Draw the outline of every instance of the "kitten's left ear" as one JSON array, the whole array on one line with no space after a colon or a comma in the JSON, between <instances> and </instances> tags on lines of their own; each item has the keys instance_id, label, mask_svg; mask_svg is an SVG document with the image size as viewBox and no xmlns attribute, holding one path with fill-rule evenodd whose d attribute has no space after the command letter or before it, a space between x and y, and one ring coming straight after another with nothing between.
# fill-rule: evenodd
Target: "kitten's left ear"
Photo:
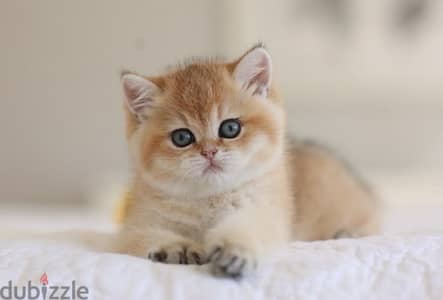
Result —
<instances>
[{"instance_id":1,"label":"kitten's left ear","mask_svg":"<svg viewBox=\"0 0 443 300\"><path fill-rule=\"evenodd\" d=\"M155 103L154 98L159 92L159 87L153 82L149 80L144 77L131 73L123 73L121 77L122 84L125 96L125 100L127 107L131 113L135 115L140 120L144 114L148 112L149 109L153 107Z\"/></svg>"},{"instance_id":2,"label":"kitten's left ear","mask_svg":"<svg viewBox=\"0 0 443 300\"><path fill-rule=\"evenodd\" d=\"M240 85L244 89L250 91L252 95L256 95L262 97L267 97L271 83L272 71L272 63L271 58L267 51L262 46L257 46L244 55L235 66L233 74L234 78Z\"/></svg>"}]
</instances>

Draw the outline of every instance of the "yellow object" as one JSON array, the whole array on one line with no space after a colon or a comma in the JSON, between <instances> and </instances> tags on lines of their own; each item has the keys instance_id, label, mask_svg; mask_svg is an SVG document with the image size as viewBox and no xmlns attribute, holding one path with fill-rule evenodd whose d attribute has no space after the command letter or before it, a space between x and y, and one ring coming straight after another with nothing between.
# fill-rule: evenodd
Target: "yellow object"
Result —
<instances>
[{"instance_id":1,"label":"yellow object","mask_svg":"<svg viewBox=\"0 0 443 300\"><path fill-rule=\"evenodd\" d=\"M116 205L113 218L115 223L120 224L122 224L126 218L126 217L128 213L129 206L130 206L133 200L133 196L130 190L126 190L122 195L118 202L117 201Z\"/></svg>"}]
</instances>

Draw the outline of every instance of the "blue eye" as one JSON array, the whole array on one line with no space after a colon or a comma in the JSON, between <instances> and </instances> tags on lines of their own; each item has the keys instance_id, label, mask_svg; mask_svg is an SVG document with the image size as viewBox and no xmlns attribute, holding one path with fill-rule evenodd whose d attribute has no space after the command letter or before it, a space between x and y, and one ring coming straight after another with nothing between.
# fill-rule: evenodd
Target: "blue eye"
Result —
<instances>
[{"instance_id":1,"label":"blue eye","mask_svg":"<svg viewBox=\"0 0 443 300\"><path fill-rule=\"evenodd\" d=\"M171 135L171 139L174 145L181 148L189 145L195 142L195 138L193 134L190 130L185 128L180 128L182 129L177 129L172 132Z\"/></svg>"},{"instance_id":2,"label":"blue eye","mask_svg":"<svg viewBox=\"0 0 443 300\"><path fill-rule=\"evenodd\" d=\"M237 119L227 119L222 122L219 128L219 137L231 139L236 137L240 134L241 130L241 124L239 120Z\"/></svg>"}]
</instances>

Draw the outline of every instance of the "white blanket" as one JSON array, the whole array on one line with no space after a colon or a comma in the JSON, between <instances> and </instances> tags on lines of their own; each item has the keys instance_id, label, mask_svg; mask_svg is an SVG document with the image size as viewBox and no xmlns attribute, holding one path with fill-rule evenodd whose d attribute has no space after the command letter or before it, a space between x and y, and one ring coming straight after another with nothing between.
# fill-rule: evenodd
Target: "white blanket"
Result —
<instances>
[{"instance_id":1,"label":"white blanket","mask_svg":"<svg viewBox=\"0 0 443 300\"><path fill-rule=\"evenodd\" d=\"M49 286L71 286L74 279L76 287L83 286L88 289L88 299L231 299L395 299L443 299L443 235L408 235L406 236L383 236L355 240L349 239L307 243L297 242L262 266L255 275L237 281L229 279L215 278L208 274L206 266L194 266L166 265L124 255L96 252L84 246L63 243L36 240L0 242L0 287L7 285L11 279L11 286L27 286L29 279L33 285L42 287L39 281L42 274L46 271Z\"/></svg>"}]
</instances>

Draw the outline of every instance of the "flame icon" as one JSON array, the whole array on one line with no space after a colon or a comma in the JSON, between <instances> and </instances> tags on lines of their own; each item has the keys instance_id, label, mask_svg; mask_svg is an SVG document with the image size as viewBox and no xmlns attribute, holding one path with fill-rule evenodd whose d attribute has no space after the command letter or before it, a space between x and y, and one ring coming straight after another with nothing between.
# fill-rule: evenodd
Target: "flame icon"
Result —
<instances>
[{"instance_id":1,"label":"flame icon","mask_svg":"<svg viewBox=\"0 0 443 300\"><path fill-rule=\"evenodd\" d=\"M44 285L48 285L48 280L46 272L44 272L40 278L40 283Z\"/></svg>"}]
</instances>

